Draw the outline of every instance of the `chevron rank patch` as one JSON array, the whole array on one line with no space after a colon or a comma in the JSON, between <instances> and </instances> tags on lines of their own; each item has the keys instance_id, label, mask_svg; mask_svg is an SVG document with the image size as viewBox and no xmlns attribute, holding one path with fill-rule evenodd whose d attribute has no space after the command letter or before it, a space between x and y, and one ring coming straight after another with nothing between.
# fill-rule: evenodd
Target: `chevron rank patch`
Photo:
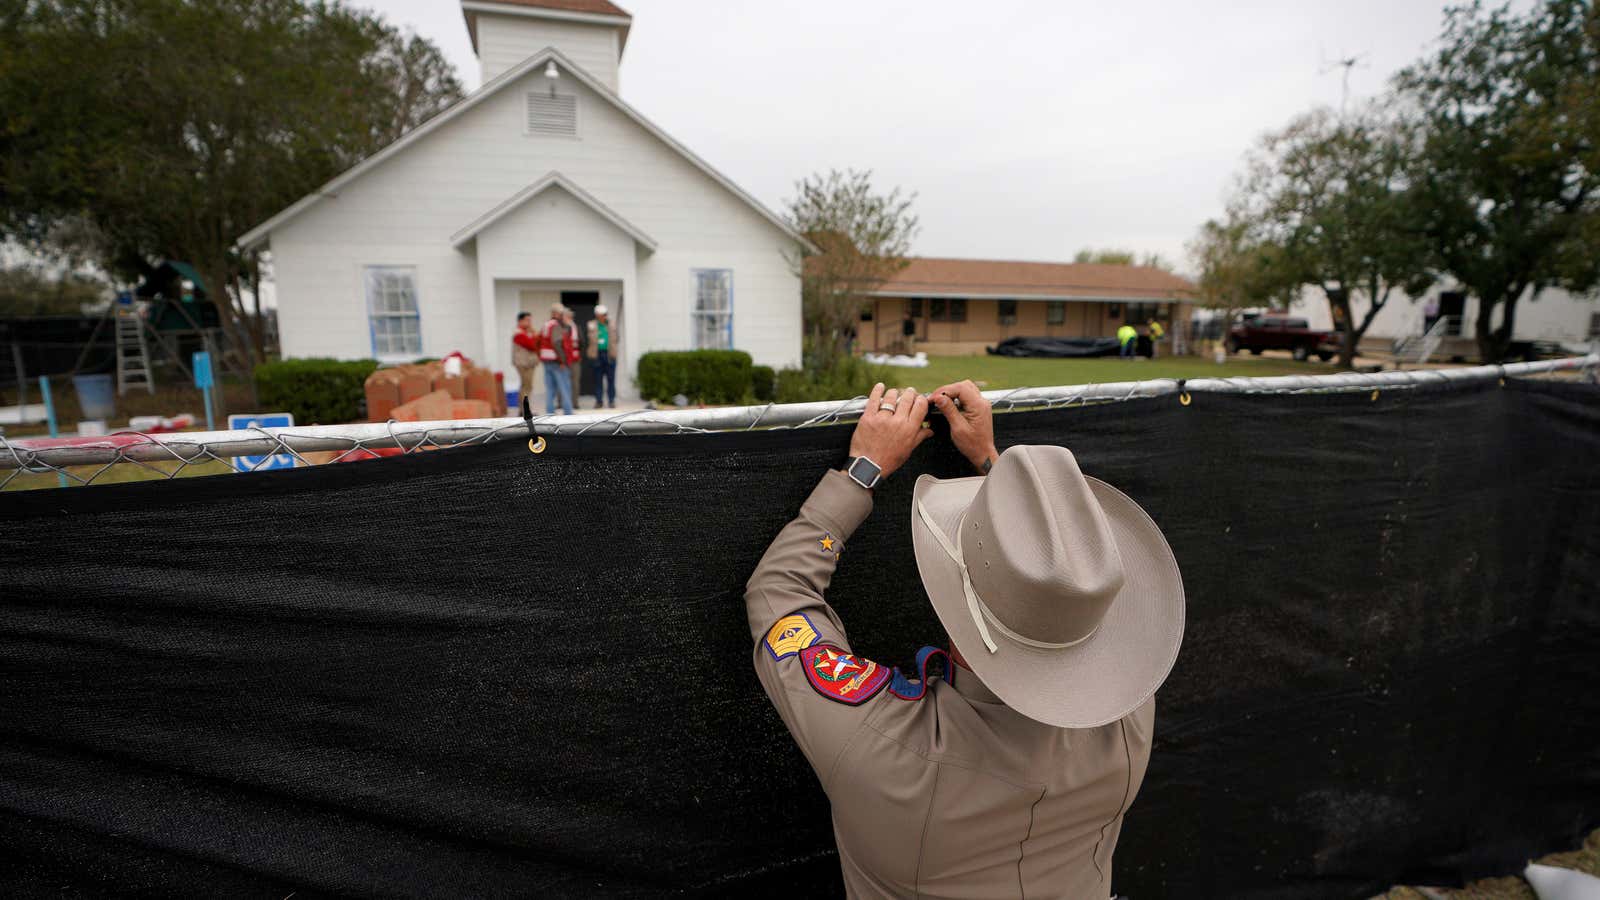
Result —
<instances>
[{"instance_id":1,"label":"chevron rank patch","mask_svg":"<svg viewBox=\"0 0 1600 900\"><path fill-rule=\"evenodd\" d=\"M819 639L819 635L812 623L804 614L793 614L780 619L768 630L765 639L766 648L775 660L780 660L793 655L815 644Z\"/></svg>"},{"instance_id":2,"label":"chevron rank patch","mask_svg":"<svg viewBox=\"0 0 1600 900\"><path fill-rule=\"evenodd\" d=\"M888 683L892 672L875 663L830 645L823 644L807 648L800 653L808 681L817 692L830 699L849 705L857 705L872 697Z\"/></svg>"}]
</instances>

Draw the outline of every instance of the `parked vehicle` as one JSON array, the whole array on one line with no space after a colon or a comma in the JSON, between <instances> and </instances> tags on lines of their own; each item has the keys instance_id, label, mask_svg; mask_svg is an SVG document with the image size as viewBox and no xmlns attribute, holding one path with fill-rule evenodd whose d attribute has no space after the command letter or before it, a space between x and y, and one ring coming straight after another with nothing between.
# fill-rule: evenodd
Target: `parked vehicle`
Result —
<instances>
[{"instance_id":1,"label":"parked vehicle","mask_svg":"<svg viewBox=\"0 0 1600 900\"><path fill-rule=\"evenodd\" d=\"M1259 356L1265 349L1290 350L1295 360L1303 361L1314 355L1325 362L1331 359L1339 352L1338 333L1313 330L1306 319L1270 314L1265 314L1243 321L1230 328L1225 346L1230 354L1245 350Z\"/></svg>"}]
</instances>

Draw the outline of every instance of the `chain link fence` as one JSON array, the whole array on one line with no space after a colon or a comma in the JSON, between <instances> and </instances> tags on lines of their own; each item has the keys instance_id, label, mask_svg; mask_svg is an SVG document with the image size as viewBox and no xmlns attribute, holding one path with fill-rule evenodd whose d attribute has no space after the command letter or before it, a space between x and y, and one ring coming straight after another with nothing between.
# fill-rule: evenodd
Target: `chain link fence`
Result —
<instances>
[{"instance_id":1,"label":"chain link fence","mask_svg":"<svg viewBox=\"0 0 1600 900\"><path fill-rule=\"evenodd\" d=\"M59 487L232 472L238 457L259 458L237 468L251 472L268 465L273 456L289 456L297 466L323 465L401 455L510 439L527 440L536 453L546 436L664 434L816 427L854 421L866 404L863 396L851 400L685 410L653 410L416 423L397 422L163 434L120 432L107 436L0 440L0 490ZM1600 353L1581 357L1504 365L1392 372L1270 377L1139 381L990 391L984 394L997 411L1061 408L1173 395L1185 406L1204 393L1288 393L1371 392L1375 401L1383 391L1559 374L1595 380L1600 367Z\"/></svg>"}]
</instances>

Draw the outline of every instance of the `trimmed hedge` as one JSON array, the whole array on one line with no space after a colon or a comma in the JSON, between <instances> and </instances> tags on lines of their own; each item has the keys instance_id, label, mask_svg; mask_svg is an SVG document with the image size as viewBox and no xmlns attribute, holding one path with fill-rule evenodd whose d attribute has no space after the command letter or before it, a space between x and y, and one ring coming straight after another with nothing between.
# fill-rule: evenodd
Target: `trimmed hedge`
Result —
<instances>
[{"instance_id":1,"label":"trimmed hedge","mask_svg":"<svg viewBox=\"0 0 1600 900\"><path fill-rule=\"evenodd\" d=\"M776 395L776 385L777 373L771 366L755 365L752 369L751 391L754 398L757 402L765 403L774 402Z\"/></svg>"},{"instance_id":2,"label":"trimmed hedge","mask_svg":"<svg viewBox=\"0 0 1600 900\"><path fill-rule=\"evenodd\" d=\"M684 394L691 403L730 404L744 401L752 390L752 360L747 352L730 350L698 350L694 351L660 351L647 353L639 358L636 380L644 399L668 402L677 394Z\"/></svg>"},{"instance_id":3,"label":"trimmed hedge","mask_svg":"<svg viewBox=\"0 0 1600 900\"><path fill-rule=\"evenodd\" d=\"M873 365L855 357L844 357L827 370L819 372L802 369L785 369L777 373L776 400L781 403L845 400L869 394L877 382L890 383L891 373L887 367Z\"/></svg>"},{"instance_id":4,"label":"trimmed hedge","mask_svg":"<svg viewBox=\"0 0 1600 900\"><path fill-rule=\"evenodd\" d=\"M379 367L375 360L338 360L326 358L287 359L258 365L254 370L258 399L264 410L291 412L297 425L346 423L363 419L364 382Z\"/></svg>"}]
</instances>

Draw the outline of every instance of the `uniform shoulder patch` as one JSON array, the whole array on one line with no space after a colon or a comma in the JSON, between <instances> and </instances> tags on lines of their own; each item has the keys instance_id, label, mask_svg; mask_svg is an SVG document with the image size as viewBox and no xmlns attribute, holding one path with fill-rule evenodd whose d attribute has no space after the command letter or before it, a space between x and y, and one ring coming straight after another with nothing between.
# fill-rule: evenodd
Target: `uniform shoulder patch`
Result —
<instances>
[{"instance_id":1,"label":"uniform shoulder patch","mask_svg":"<svg viewBox=\"0 0 1600 900\"><path fill-rule=\"evenodd\" d=\"M792 614L779 619L769 630L765 637L765 644L775 661L794 655L819 641L819 634L807 616L803 614Z\"/></svg>"},{"instance_id":2,"label":"uniform shoulder patch","mask_svg":"<svg viewBox=\"0 0 1600 900\"><path fill-rule=\"evenodd\" d=\"M820 644L801 651L801 658L808 681L817 692L830 699L849 705L857 705L871 698L887 684L891 676L890 671L875 663L828 644Z\"/></svg>"}]
</instances>

